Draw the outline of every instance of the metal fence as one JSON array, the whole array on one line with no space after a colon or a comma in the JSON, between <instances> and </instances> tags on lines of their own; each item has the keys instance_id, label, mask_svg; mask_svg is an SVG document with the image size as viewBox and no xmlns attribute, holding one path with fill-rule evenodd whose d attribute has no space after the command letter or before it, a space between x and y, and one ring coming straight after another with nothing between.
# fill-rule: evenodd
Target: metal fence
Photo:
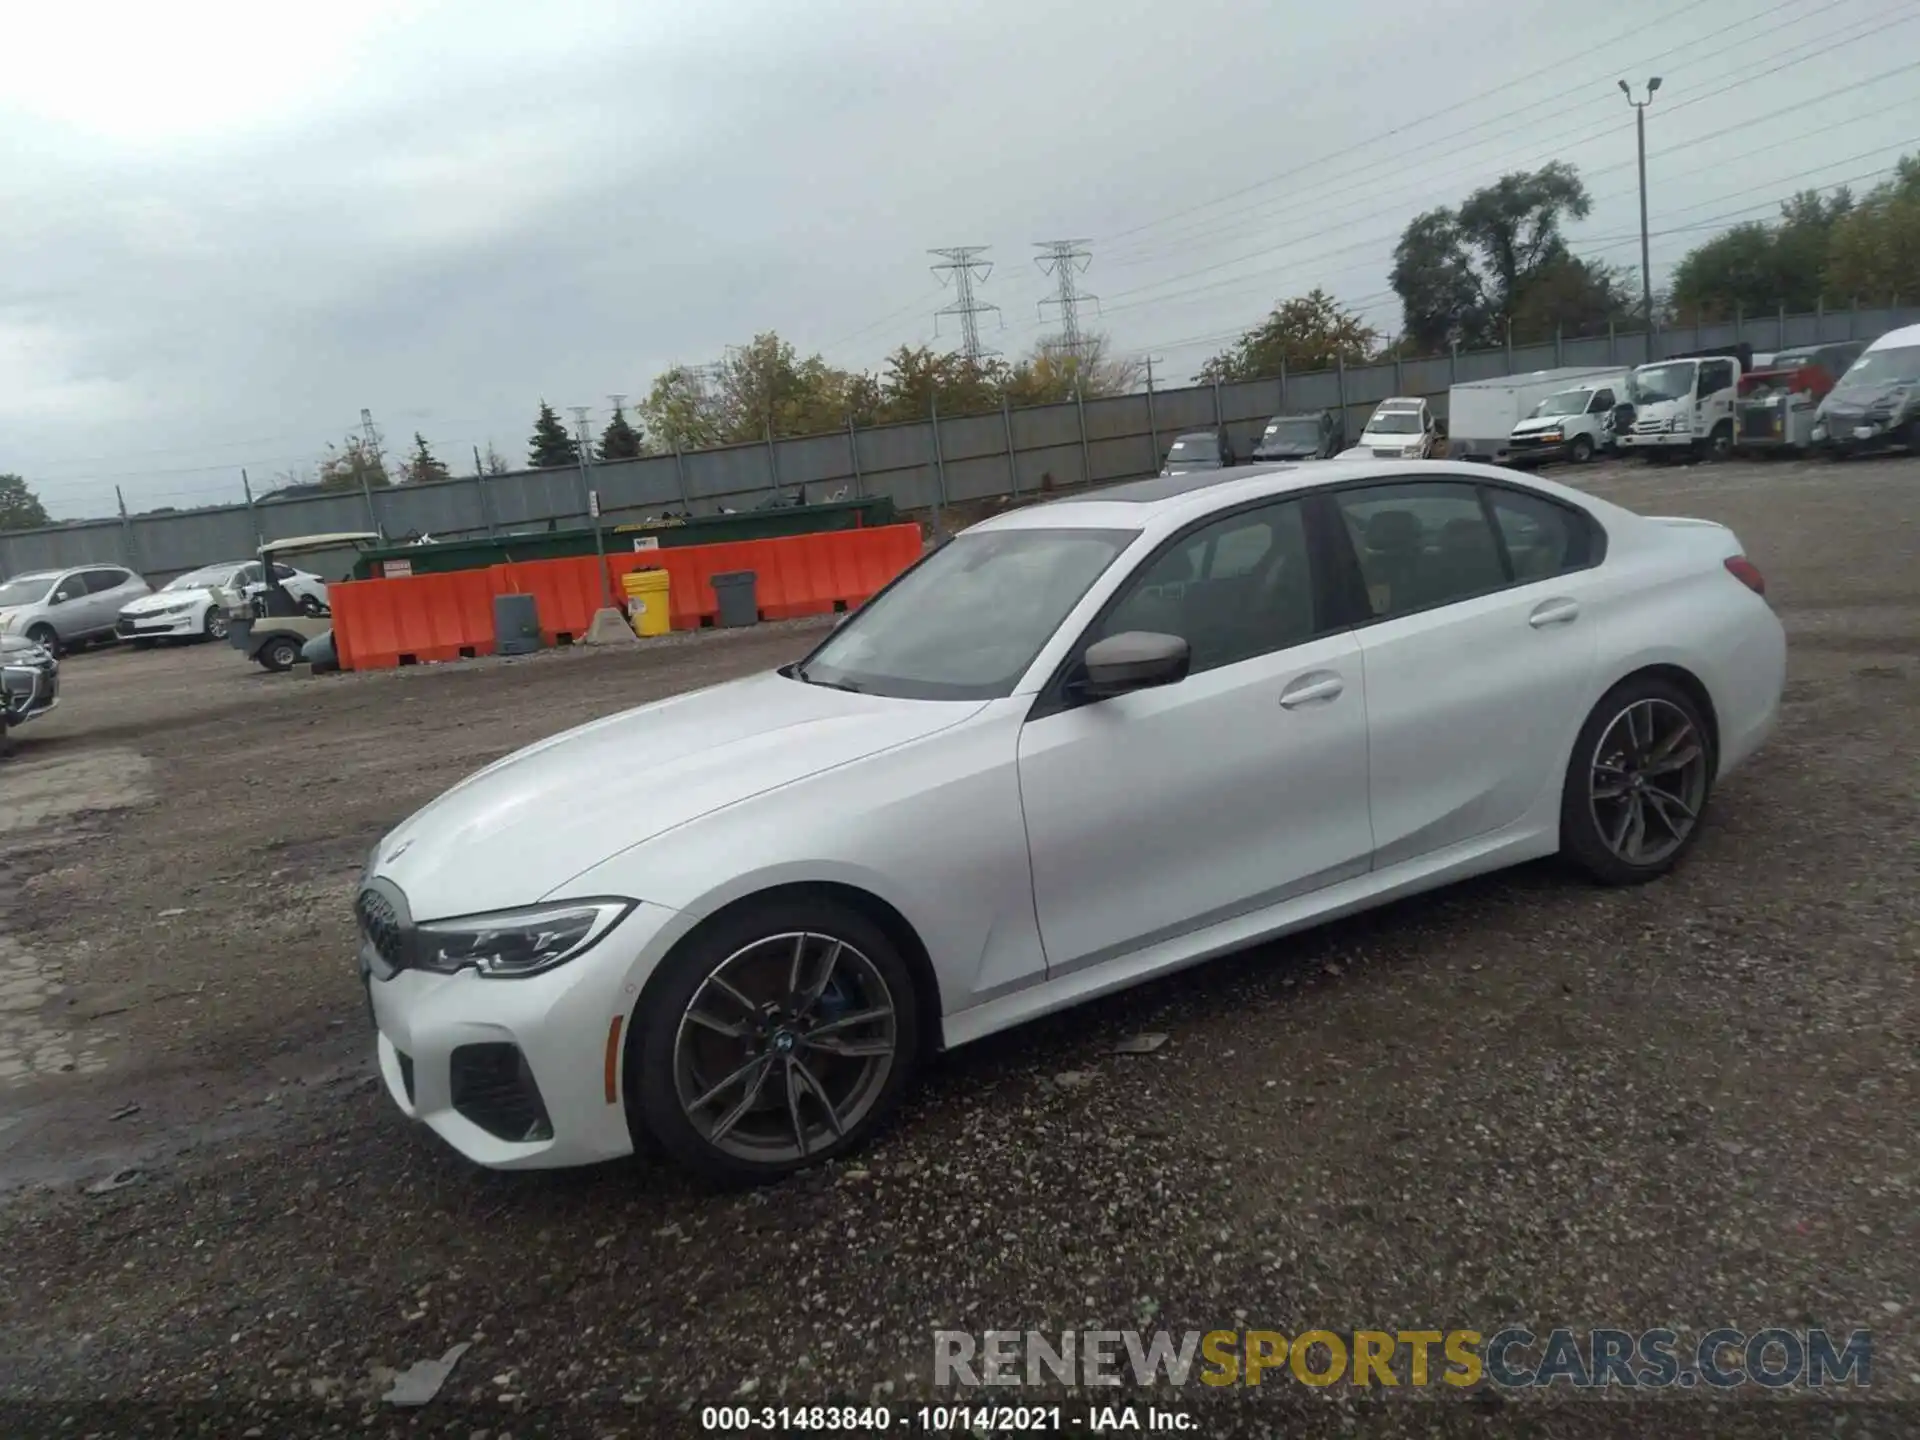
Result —
<instances>
[{"instance_id":1,"label":"metal fence","mask_svg":"<svg viewBox=\"0 0 1920 1440\"><path fill-rule=\"evenodd\" d=\"M803 488L810 499L887 495L902 509L922 509L1003 495L1111 483L1155 473L1173 435L1223 425L1244 454L1272 414L1333 409L1355 436L1373 405L1390 395L1424 395L1445 419L1447 390L1455 383L1562 366L1632 365L1675 353L1743 342L1762 352L1822 341L1871 338L1920 319L1920 306L1761 317L1646 333L1624 332L1214 385L1205 385L821 434L590 466L604 516L617 524L672 510L700 513L747 508ZM283 499L185 512L96 520L0 535L0 576L90 562L125 563L158 582L197 565L249 555L263 539L369 528L393 537L419 531L447 538L585 525L588 484L572 467Z\"/></svg>"}]
</instances>

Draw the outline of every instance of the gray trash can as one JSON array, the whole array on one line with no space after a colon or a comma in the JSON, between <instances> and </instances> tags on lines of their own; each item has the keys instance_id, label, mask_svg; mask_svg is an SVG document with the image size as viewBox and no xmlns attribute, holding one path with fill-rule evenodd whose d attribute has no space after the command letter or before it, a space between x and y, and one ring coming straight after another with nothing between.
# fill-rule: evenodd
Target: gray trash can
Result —
<instances>
[{"instance_id":1,"label":"gray trash can","mask_svg":"<svg viewBox=\"0 0 1920 1440\"><path fill-rule=\"evenodd\" d=\"M541 649L542 641L535 597L525 594L506 594L494 597L494 623L497 654L508 655L532 653Z\"/></svg>"},{"instance_id":2,"label":"gray trash can","mask_svg":"<svg viewBox=\"0 0 1920 1440\"><path fill-rule=\"evenodd\" d=\"M751 626L759 622L757 600L757 574L753 571L717 573L710 578L717 600L718 624L723 627Z\"/></svg>"}]
</instances>

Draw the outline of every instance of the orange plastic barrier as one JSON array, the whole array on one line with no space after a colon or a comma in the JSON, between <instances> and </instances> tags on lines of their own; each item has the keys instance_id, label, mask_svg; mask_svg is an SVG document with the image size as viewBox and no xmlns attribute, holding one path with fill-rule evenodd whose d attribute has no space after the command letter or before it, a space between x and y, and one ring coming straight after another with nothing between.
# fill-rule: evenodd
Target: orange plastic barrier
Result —
<instances>
[{"instance_id":1,"label":"orange plastic barrier","mask_svg":"<svg viewBox=\"0 0 1920 1440\"><path fill-rule=\"evenodd\" d=\"M754 570L760 611L766 619L784 619L856 608L922 555L918 525L904 524L769 539L610 554L604 582L596 556L501 564L483 569L331 584L329 591L337 653L342 669L372 669L490 654L495 650L492 603L497 594L533 594L545 644L568 643L586 632L610 585L618 605L621 575L640 568L664 568L670 575L670 617L675 629L693 629L716 623L718 603L710 581L715 574Z\"/></svg>"}]
</instances>

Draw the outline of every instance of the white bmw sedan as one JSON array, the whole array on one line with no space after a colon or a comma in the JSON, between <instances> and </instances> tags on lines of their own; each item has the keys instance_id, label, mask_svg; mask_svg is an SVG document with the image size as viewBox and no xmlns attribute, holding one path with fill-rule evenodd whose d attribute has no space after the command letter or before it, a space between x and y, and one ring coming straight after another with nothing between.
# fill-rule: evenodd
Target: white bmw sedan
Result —
<instances>
[{"instance_id":1,"label":"white bmw sedan","mask_svg":"<svg viewBox=\"0 0 1920 1440\"><path fill-rule=\"evenodd\" d=\"M1706 520L1646 518L1548 481L1466 463L1364 461L1166 476L998 516L930 554L788 668L619 713L529 747L472 776L390 832L372 854L355 906L380 1066L395 1102L473 1160L501 1168L569 1165L629 1154L643 1135L708 1175L751 1182L847 1152L876 1132L923 1056L1198 961L1462 877L1558 852L1601 883L1628 884L1661 876L1697 838L1715 783L1758 748L1774 723L1784 681L1785 636L1734 533Z\"/></svg>"}]
</instances>

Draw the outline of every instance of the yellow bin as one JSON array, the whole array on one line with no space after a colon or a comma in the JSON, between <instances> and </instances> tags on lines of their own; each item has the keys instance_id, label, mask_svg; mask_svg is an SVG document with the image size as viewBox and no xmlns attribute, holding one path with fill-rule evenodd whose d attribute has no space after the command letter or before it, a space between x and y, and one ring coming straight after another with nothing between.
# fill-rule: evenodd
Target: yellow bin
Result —
<instances>
[{"instance_id":1,"label":"yellow bin","mask_svg":"<svg viewBox=\"0 0 1920 1440\"><path fill-rule=\"evenodd\" d=\"M670 631L670 574L665 569L642 569L626 573L622 579L629 617L635 633L643 637L663 635Z\"/></svg>"}]
</instances>

